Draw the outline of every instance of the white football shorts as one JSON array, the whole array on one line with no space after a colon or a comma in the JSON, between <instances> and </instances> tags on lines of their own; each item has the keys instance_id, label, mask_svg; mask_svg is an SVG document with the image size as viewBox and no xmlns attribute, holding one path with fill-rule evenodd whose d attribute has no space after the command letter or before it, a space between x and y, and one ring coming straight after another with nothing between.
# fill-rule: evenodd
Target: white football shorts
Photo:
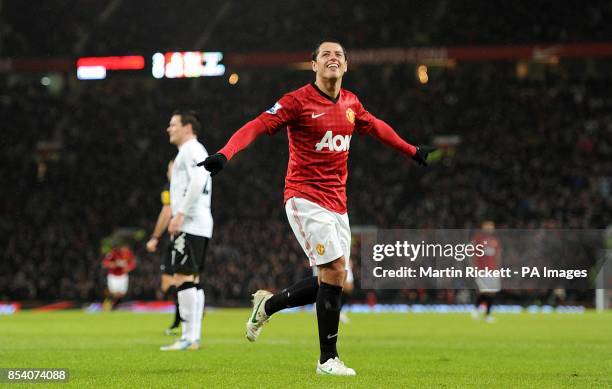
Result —
<instances>
[{"instance_id":1,"label":"white football shorts","mask_svg":"<svg viewBox=\"0 0 612 389\"><path fill-rule=\"evenodd\" d=\"M480 277L475 279L479 292L490 293L498 293L501 289L501 279L498 277Z\"/></svg>"},{"instance_id":2,"label":"white football shorts","mask_svg":"<svg viewBox=\"0 0 612 389\"><path fill-rule=\"evenodd\" d=\"M344 255L346 269L349 270L351 235L348 214L339 214L326 209L315 203L302 198L293 197L287 200L285 207L288 219L295 236L308 258L311 266L328 264Z\"/></svg>"},{"instance_id":3,"label":"white football shorts","mask_svg":"<svg viewBox=\"0 0 612 389\"><path fill-rule=\"evenodd\" d=\"M122 294L126 294L128 289L129 281L129 276L126 274L122 275L118 275L108 274L107 277L107 283L109 292L114 293Z\"/></svg>"}]
</instances>

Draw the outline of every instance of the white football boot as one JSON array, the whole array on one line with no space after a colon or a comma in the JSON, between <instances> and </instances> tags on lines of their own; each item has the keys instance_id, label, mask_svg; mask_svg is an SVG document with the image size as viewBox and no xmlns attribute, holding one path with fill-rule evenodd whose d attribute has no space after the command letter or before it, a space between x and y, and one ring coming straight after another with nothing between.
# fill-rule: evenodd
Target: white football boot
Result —
<instances>
[{"instance_id":1,"label":"white football boot","mask_svg":"<svg viewBox=\"0 0 612 389\"><path fill-rule=\"evenodd\" d=\"M199 348L199 342L190 342L184 339L180 339L175 342L169 345L165 346L161 346L160 349L162 351L177 351L194 350L198 350Z\"/></svg>"},{"instance_id":2,"label":"white football boot","mask_svg":"<svg viewBox=\"0 0 612 389\"><path fill-rule=\"evenodd\" d=\"M355 370L344 365L344 364L337 356L333 359L328 359L325 363L321 364L317 361L316 373L322 375L350 376L355 376L356 374Z\"/></svg>"},{"instance_id":3,"label":"white football boot","mask_svg":"<svg viewBox=\"0 0 612 389\"><path fill-rule=\"evenodd\" d=\"M341 311L339 318L340 322L341 322L344 324L350 324L351 321L346 312Z\"/></svg>"},{"instance_id":4,"label":"white football boot","mask_svg":"<svg viewBox=\"0 0 612 389\"><path fill-rule=\"evenodd\" d=\"M252 342L256 341L261 331L262 326L269 321L269 316L265 312L265 302L273 296L273 294L265 290L259 290L253 294L253 309L252 314L246 323L246 338Z\"/></svg>"},{"instance_id":5,"label":"white football boot","mask_svg":"<svg viewBox=\"0 0 612 389\"><path fill-rule=\"evenodd\" d=\"M481 314L479 310L477 309L473 309L471 312L471 316L473 320L480 320L481 318Z\"/></svg>"}]
</instances>

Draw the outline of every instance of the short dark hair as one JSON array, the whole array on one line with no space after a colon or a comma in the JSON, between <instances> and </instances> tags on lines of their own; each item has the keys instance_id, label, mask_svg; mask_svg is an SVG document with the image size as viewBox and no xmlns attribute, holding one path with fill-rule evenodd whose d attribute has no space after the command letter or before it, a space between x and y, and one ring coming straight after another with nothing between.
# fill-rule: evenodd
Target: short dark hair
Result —
<instances>
[{"instance_id":1,"label":"short dark hair","mask_svg":"<svg viewBox=\"0 0 612 389\"><path fill-rule=\"evenodd\" d=\"M177 115L181 117L181 124L184 126L188 124L191 124L194 135L198 135L200 131L201 127L199 116L195 110L179 109L175 109L172 115Z\"/></svg>"},{"instance_id":2,"label":"short dark hair","mask_svg":"<svg viewBox=\"0 0 612 389\"><path fill-rule=\"evenodd\" d=\"M347 56L347 52L345 48L339 40L330 38L331 39L326 39L320 40L316 46L314 48L312 52L312 60L315 61L319 53L320 46L324 43L328 42L333 43L335 43L341 46L343 52L346 60Z\"/></svg>"}]
</instances>

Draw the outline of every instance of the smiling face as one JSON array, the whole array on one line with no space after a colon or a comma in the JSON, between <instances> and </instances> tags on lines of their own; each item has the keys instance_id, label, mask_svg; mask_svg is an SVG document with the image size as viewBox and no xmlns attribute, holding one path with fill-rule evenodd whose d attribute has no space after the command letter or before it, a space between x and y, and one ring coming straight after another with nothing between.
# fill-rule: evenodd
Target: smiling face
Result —
<instances>
[{"instance_id":1,"label":"smiling face","mask_svg":"<svg viewBox=\"0 0 612 389\"><path fill-rule=\"evenodd\" d=\"M344 50L340 44L333 42L322 42L319 47L316 54L316 59L312 59L312 69L316 74L318 79L325 79L332 80L341 79L344 74L347 70L347 62Z\"/></svg>"}]
</instances>

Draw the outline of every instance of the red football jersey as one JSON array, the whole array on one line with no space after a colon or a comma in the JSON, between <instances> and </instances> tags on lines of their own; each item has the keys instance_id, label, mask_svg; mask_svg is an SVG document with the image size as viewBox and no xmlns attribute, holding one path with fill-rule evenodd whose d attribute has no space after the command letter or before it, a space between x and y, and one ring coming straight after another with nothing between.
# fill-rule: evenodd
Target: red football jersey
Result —
<instances>
[{"instance_id":1,"label":"red football jersey","mask_svg":"<svg viewBox=\"0 0 612 389\"><path fill-rule=\"evenodd\" d=\"M472 238L471 243L475 245L484 245L484 255L480 257L476 255L472 257L472 264L479 269L489 268L490 269L498 269L501 264L501 257L502 249L500 241L494 235L479 233Z\"/></svg>"},{"instance_id":2,"label":"red football jersey","mask_svg":"<svg viewBox=\"0 0 612 389\"><path fill-rule=\"evenodd\" d=\"M115 275L121 275L126 274L133 270L136 266L136 258L132 250L123 246L118 248L114 248L107 254L103 260L103 267L109 269L109 273Z\"/></svg>"},{"instance_id":3,"label":"red football jersey","mask_svg":"<svg viewBox=\"0 0 612 389\"><path fill-rule=\"evenodd\" d=\"M365 110L356 95L342 88L336 100L326 95L313 84L309 84L285 95L271 108L258 117L265 125L269 136L286 127L289 141L289 159L285 185L284 202L293 197L300 197L314 202L329 210L342 214L347 212L346 184L348 172L347 164L351 138L354 132L365 134L371 131L376 118Z\"/></svg>"}]
</instances>

